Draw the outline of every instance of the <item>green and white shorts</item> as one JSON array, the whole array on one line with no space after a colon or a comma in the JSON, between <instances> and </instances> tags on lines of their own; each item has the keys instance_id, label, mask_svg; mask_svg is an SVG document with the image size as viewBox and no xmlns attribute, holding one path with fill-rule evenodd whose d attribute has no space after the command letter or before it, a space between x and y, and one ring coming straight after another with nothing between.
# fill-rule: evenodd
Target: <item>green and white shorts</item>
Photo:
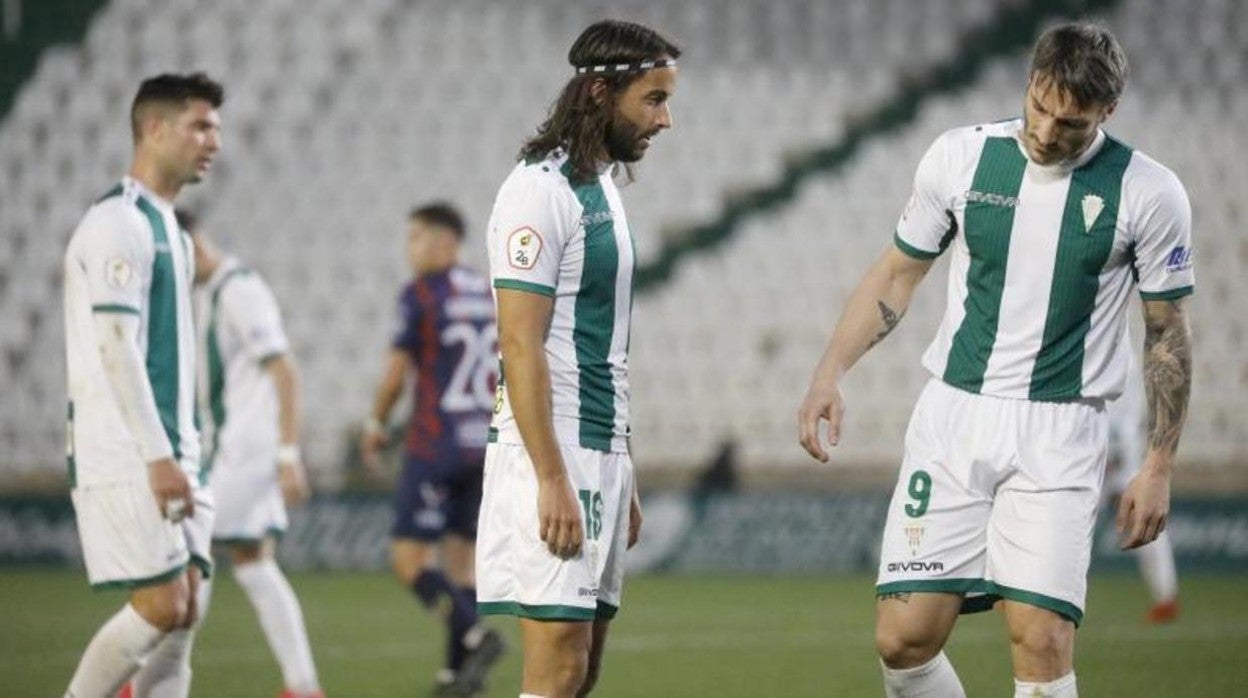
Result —
<instances>
[{"instance_id":1,"label":"green and white shorts","mask_svg":"<svg viewBox=\"0 0 1248 698\"><path fill-rule=\"evenodd\" d=\"M876 592L880 595L903 592L950 592L964 595L963 612L986 610L1001 597L1052 610L1077 623L1082 619L1094 528L1106 461L1108 422L1103 401L1037 402L973 394L932 379L919 397L906 435L904 460L889 507L883 539Z\"/></svg>"},{"instance_id":2,"label":"green and white shorts","mask_svg":"<svg viewBox=\"0 0 1248 698\"><path fill-rule=\"evenodd\" d=\"M74 488L71 494L89 582L93 588L133 588L161 584L181 574L189 563L199 566L205 578L211 574L211 535L215 511L210 492L192 479L192 491L195 503L195 516L174 523L162 516L147 478Z\"/></svg>"},{"instance_id":3,"label":"green and white shorts","mask_svg":"<svg viewBox=\"0 0 1248 698\"><path fill-rule=\"evenodd\" d=\"M246 454L242 457L223 448L218 452L209 480L217 510L213 534L214 541L221 543L258 543L270 536L280 536L288 526L287 513L281 490L275 456L272 449L258 449L256 453Z\"/></svg>"},{"instance_id":4,"label":"green and white shorts","mask_svg":"<svg viewBox=\"0 0 1248 698\"><path fill-rule=\"evenodd\" d=\"M619 607L623 583L630 501L633 489L633 466L628 453L605 452L562 444L561 451L569 480L581 503L585 540L580 556L565 561L552 554L539 536L537 477L530 458L521 444L490 443L486 450L483 492L476 548L476 573L478 609L481 614L506 614L542 620L583 621L614 617Z\"/></svg>"}]
</instances>

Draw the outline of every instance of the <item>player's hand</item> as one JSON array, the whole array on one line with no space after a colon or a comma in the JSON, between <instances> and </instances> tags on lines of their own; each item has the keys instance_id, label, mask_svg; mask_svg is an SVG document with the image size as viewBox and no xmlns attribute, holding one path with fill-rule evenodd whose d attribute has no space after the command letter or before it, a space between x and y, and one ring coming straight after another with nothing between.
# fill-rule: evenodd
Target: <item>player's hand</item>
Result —
<instances>
[{"instance_id":1,"label":"player's hand","mask_svg":"<svg viewBox=\"0 0 1248 698\"><path fill-rule=\"evenodd\" d=\"M162 458L148 463L148 473L149 483L163 517L175 522L194 516L194 500L191 493L190 483L186 475L173 458Z\"/></svg>"},{"instance_id":2,"label":"player's hand","mask_svg":"<svg viewBox=\"0 0 1248 698\"><path fill-rule=\"evenodd\" d=\"M799 442L810 455L820 461L825 463L830 459L819 437L819 422L823 419L827 419L827 441L830 446L836 446L839 442L840 430L844 409L843 399L836 383L821 383L817 378L811 384L798 412Z\"/></svg>"},{"instance_id":3,"label":"player's hand","mask_svg":"<svg viewBox=\"0 0 1248 698\"><path fill-rule=\"evenodd\" d=\"M626 549L631 549L638 542L643 520L639 496L635 488L630 501L629 516L628 537Z\"/></svg>"},{"instance_id":4,"label":"player's hand","mask_svg":"<svg viewBox=\"0 0 1248 698\"><path fill-rule=\"evenodd\" d=\"M379 465L379 452L387 446L388 439L385 430L379 425L373 424L371 419L365 426L361 437L360 448L361 459L366 467L375 471Z\"/></svg>"},{"instance_id":5,"label":"player's hand","mask_svg":"<svg viewBox=\"0 0 1248 698\"><path fill-rule=\"evenodd\" d=\"M1147 461L1139 472L1128 484L1121 496L1116 521L1122 549L1127 550L1145 545L1156 539L1165 528L1168 519L1170 500L1170 476L1168 467L1151 467Z\"/></svg>"},{"instance_id":6,"label":"player's hand","mask_svg":"<svg viewBox=\"0 0 1248 698\"><path fill-rule=\"evenodd\" d=\"M581 508L573 491L565 476L539 481L538 498L539 536L552 554L562 559L571 559L580 554L583 541L583 530Z\"/></svg>"},{"instance_id":7,"label":"player's hand","mask_svg":"<svg viewBox=\"0 0 1248 698\"><path fill-rule=\"evenodd\" d=\"M301 505L309 499L311 493L305 469L301 461L297 460L278 462L278 479L284 502L289 506Z\"/></svg>"}]
</instances>

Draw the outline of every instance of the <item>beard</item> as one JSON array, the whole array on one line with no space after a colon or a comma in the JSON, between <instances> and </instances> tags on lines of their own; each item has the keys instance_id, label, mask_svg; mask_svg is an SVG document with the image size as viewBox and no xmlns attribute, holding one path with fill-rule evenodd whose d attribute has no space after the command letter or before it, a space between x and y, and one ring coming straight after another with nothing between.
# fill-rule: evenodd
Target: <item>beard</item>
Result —
<instances>
[{"instance_id":1,"label":"beard","mask_svg":"<svg viewBox=\"0 0 1248 698\"><path fill-rule=\"evenodd\" d=\"M609 159L616 162L631 163L639 161L644 155L646 149L641 140L647 135L641 133L641 129L617 114L607 127L605 143Z\"/></svg>"}]
</instances>

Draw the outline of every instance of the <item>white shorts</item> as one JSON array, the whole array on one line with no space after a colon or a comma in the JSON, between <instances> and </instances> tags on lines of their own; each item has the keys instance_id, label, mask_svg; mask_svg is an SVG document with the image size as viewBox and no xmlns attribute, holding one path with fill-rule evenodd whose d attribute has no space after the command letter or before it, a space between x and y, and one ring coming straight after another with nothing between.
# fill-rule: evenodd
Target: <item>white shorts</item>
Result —
<instances>
[{"instance_id":1,"label":"white shorts","mask_svg":"<svg viewBox=\"0 0 1248 698\"><path fill-rule=\"evenodd\" d=\"M539 538L536 473L525 449L521 445L490 443L486 451L483 492L476 549L476 573L478 609L481 614L506 614L542 620L583 621L615 617L622 593L629 510L633 487L633 466L628 453L604 452L562 444L561 451L569 479L581 502L585 541L581 555L565 561L553 555Z\"/></svg>"},{"instance_id":2,"label":"white shorts","mask_svg":"<svg viewBox=\"0 0 1248 698\"><path fill-rule=\"evenodd\" d=\"M276 463L271 457L248 463L236 462L219 462L210 473L209 485L217 505L217 513L212 536L214 541L220 543L257 543L270 536L280 536L288 526L287 513L280 487Z\"/></svg>"},{"instance_id":3,"label":"white shorts","mask_svg":"<svg viewBox=\"0 0 1248 698\"><path fill-rule=\"evenodd\" d=\"M1096 400L1054 403L1007 399L973 394L932 379L918 400L906 435L904 460L887 515L876 591L878 595L903 592L948 592L964 594L963 612L986 610L1001 597L1049 609L1079 623L1082 618L1094 528L1107 451L1107 422L1104 404Z\"/></svg>"},{"instance_id":4,"label":"white shorts","mask_svg":"<svg viewBox=\"0 0 1248 698\"><path fill-rule=\"evenodd\" d=\"M192 479L195 515L175 524L163 517L146 479L79 487L71 492L89 582L94 589L133 588L161 584L181 574L189 562L200 568L204 578L211 576L212 560L210 549L214 510L211 494Z\"/></svg>"}]
</instances>

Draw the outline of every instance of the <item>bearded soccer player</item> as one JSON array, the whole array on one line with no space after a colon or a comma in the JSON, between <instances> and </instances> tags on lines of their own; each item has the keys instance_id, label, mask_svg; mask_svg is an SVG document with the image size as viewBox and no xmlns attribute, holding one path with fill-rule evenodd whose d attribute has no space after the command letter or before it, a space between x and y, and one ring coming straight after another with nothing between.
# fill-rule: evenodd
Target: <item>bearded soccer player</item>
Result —
<instances>
[{"instance_id":1,"label":"bearded soccer player","mask_svg":"<svg viewBox=\"0 0 1248 698\"><path fill-rule=\"evenodd\" d=\"M856 361L894 328L935 258L948 249L952 256L945 317L922 361L933 376L917 402L905 440L905 455L885 526L877 588L876 640L887 696L963 696L965 691L942 649L960 613L1000 605L1011 644L1016 696L1075 696L1074 636L1083 614L1093 530L1108 448L1106 402L1122 392L1128 365L1125 310L1133 284L1139 286L1146 326L1143 363L1149 415L1148 451L1143 465L1122 495L1117 521L1125 549L1153 541L1166 525L1172 467L1186 411L1191 377L1191 340L1183 303L1192 290L1190 207L1183 187L1172 171L1102 131L1126 84L1127 61L1116 39L1101 26L1079 22L1045 31L1035 46L1021 118L954 129L937 138L918 166L914 192L889 247L854 289L799 411L800 442L816 459L827 461L818 422L828 419L827 441L837 444L844 407L837 383Z\"/></svg>"},{"instance_id":2,"label":"bearded soccer player","mask_svg":"<svg viewBox=\"0 0 1248 698\"><path fill-rule=\"evenodd\" d=\"M130 173L89 208L69 242L64 261L64 303L68 376L68 460L73 499L88 577L92 587L128 589L129 602L98 630L83 654L65 695L75 698L110 698L132 675L134 696L186 697L191 679L189 658L197 612L197 586L209 574L213 506L199 479L200 442L194 418L196 347L190 300L194 264L190 242L176 223L173 202L185 185L201 181L220 149L218 109L223 101L223 88L201 73L186 75L163 74L143 81L132 104L131 123L135 146Z\"/></svg>"},{"instance_id":3,"label":"bearded soccer player","mask_svg":"<svg viewBox=\"0 0 1248 698\"><path fill-rule=\"evenodd\" d=\"M523 659L522 695L558 698L588 694L598 676L609 625L621 602L624 550L635 542L642 521L629 452L629 398L627 363L634 259L632 234L612 175L641 159L657 134L673 125L667 102L676 88L678 47L648 27L621 21L601 21L584 30L567 54L573 73L545 123L522 148L519 162L500 188L488 228L488 253L497 309L501 366L498 398L486 457L484 491L477 543L478 601L481 612L518 616L522 637Z\"/></svg>"}]
</instances>

